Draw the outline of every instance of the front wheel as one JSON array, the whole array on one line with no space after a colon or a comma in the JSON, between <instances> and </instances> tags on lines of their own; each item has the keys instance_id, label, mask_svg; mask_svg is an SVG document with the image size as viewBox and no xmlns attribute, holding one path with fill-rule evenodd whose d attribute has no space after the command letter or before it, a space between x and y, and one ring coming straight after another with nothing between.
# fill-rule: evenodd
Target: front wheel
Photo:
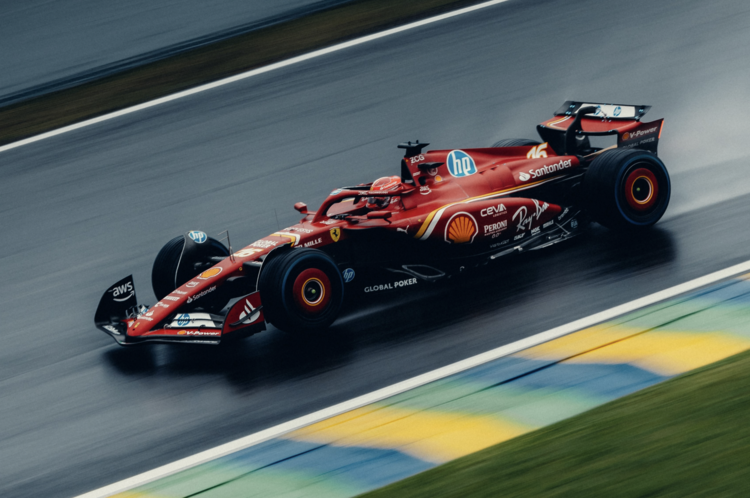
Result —
<instances>
[{"instance_id":1,"label":"front wheel","mask_svg":"<svg viewBox=\"0 0 750 498\"><path fill-rule=\"evenodd\" d=\"M262 268L258 286L263 303L266 319L276 327L287 332L303 333L320 331L331 325L338 316L342 305L344 288L342 276L335 262L325 253L319 250L307 248L290 250L272 259Z\"/></svg>"},{"instance_id":2,"label":"front wheel","mask_svg":"<svg viewBox=\"0 0 750 498\"><path fill-rule=\"evenodd\" d=\"M670 179L665 165L658 157L647 151L628 149L617 149L604 152L593 161L583 179L583 200L592 218L600 224L613 229L639 229L652 226L662 217L667 208L671 193Z\"/></svg>"},{"instance_id":3,"label":"front wheel","mask_svg":"<svg viewBox=\"0 0 750 498\"><path fill-rule=\"evenodd\" d=\"M177 272L185 243L185 236L178 236L166 243L157 255L152 268L152 288L157 299L160 300L185 283L191 278L200 272L197 271L187 279L178 280ZM229 256L229 251L221 242L211 237L207 237L205 242L201 242L207 246L204 252L204 257L207 263L210 257L215 256L225 257Z\"/></svg>"}]
</instances>

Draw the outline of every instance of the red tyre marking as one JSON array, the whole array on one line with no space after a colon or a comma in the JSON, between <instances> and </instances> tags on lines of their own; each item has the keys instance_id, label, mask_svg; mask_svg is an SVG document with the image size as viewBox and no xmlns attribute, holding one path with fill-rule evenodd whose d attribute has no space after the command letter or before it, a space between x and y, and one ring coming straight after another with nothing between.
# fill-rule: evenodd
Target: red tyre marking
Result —
<instances>
[{"instance_id":1,"label":"red tyre marking","mask_svg":"<svg viewBox=\"0 0 750 498\"><path fill-rule=\"evenodd\" d=\"M296 278L293 285L293 294L295 304L302 310L308 313L315 314L323 312L330 301L331 297L332 287L329 279L325 273L318 269L312 268L302 271ZM304 290L314 288L317 292L315 297L306 296Z\"/></svg>"},{"instance_id":2,"label":"red tyre marking","mask_svg":"<svg viewBox=\"0 0 750 498\"><path fill-rule=\"evenodd\" d=\"M657 178L652 171L646 168L637 168L630 173L626 179L624 192L626 201L631 208L637 211L645 211L651 208L657 202L659 190Z\"/></svg>"}]
</instances>

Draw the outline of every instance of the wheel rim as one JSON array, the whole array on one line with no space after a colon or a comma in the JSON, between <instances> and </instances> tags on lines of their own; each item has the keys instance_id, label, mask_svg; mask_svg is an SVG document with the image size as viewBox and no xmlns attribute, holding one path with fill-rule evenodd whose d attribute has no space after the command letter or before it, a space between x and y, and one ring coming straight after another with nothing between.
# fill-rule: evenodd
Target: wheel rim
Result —
<instances>
[{"instance_id":1,"label":"wheel rim","mask_svg":"<svg viewBox=\"0 0 750 498\"><path fill-rule=\"evenodd\" d=\"M642 167L634 169L627 175L624 187L624 193L625 199L630 208L640 213L648 211L656 205L658 199L659 189L659 184L655 174L649 169Z\"/></svg>"},{"instance_id":2,"label":"wheel rim","mask_svg":"<svg viewBox=\"0 0 750 498\"><path fill-rule=\"evenodd\" d=\"M328 277L322 270L316 269L307 269L300 273L296 278L293 285L293 293L294 301L298 308L308 314L319 314L325 311L331 299L331 283Z\"/></svg>"},{"instance_id":3,"label":"wheel rim","mask_svg":"<svg viewBox=\"0 0 750 498\"><path fill-rule=\"evenodd\" d=\"M303 283L301 294L304 302L309 306L316 306L320 304L325 296L325 289L322 282L316 278L310 278Z\"/></svg>"}]
</instances>

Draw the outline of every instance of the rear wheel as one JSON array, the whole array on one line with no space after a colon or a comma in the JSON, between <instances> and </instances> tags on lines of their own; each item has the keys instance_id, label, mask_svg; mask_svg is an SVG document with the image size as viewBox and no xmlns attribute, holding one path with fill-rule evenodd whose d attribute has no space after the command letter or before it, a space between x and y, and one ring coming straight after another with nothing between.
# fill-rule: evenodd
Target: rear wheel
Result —
<instances>
[{"instance_id":1,"label":"rear wheel","mask_svg":"<svg viewBox=\"0 0 750 498\"><path fill-rule=\"evenodd\" d=\"M338 316L343 302L343 280L336 264L326 253L315 249L304 248L291 250L271 260L262 268L258 287L263 301L264 311L267 320L279 329L289 332L302 333L319 331L329 327Z\"/></svg>"},{"instance_id":2,"label":"rear wheel","mask_svg":"<svg viewBox=\"0 0 750 498\"><path fill-rule=\"evenodd\" d=\"M670 179L664 163L652 153L646 151L629 149L619 149L604 152L593 161L583 179L583 193L585 205L593 219L604 226L614 229L639 229L654 225L663 215L667 208L671 193Z\"/></svg>"},{"instance_id":3,"label":"rear wheel","mask_svg":"<svg viewBox=\"0 0 750 498\"><path fill-rule=\"evenodd\" d=\"M533 146L540 145L540 142L528 139L503 139L498 141L491 146L494 148L503 147L526 146Z\"/></svg>"},{"instance_id":4,"label":"rear wheel","mask_svg":"<svg viewBox=\"0 0 750 498\"><path fill-rule=\"evenodd\" d=\"M157 299L161 300L167 295L182 285L189 280L189 278L182 281L177 281L177 271L185 242L184 236L178 236L166 243L157 255L152 268L152 287ZM205 242L208 246L205 252L205 257L209 258L213 256L218 256L225 257L229 256L229 251L222 243L215 239L208 237L207 241ZM197 275L200 271L196 271L196 273L190 277Z\"/></svg>"}]
</instances>

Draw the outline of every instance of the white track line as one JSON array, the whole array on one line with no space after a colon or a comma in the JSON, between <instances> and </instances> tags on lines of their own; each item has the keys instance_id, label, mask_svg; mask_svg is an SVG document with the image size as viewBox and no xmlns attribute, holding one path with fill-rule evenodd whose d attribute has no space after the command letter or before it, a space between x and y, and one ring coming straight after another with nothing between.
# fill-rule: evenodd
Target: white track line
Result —
<instances>
[{"instance_id":1,"label":"white track line","mask_svg":"<svg viewBox=\"0 0 750 498\"><path fill-rule=\"evenodd\" d=\"M736 275L750 271L750 260L742 263L621 305L469 358L344 402L208 450L133 477L79 496L78 498L105 497L128 490L246 448L321 421L384 399L517 352L606 321L622 315Z\"/></svg>"},{"instance_id":2,"label":"white track line","mask_svg":"<svg viewBox=\"0 0 750 498\"><path fill-rule=\"evenodd\" d=\"M507 2L509 0L494 0L454 11L356 39L266 66L170 95L95 118L58 129L25 139L0 147L0 153L5 151L92 125L172 101L258 75L362 44L402 32L447 19L483 9Z\"/></svg>"}]
</instances>

